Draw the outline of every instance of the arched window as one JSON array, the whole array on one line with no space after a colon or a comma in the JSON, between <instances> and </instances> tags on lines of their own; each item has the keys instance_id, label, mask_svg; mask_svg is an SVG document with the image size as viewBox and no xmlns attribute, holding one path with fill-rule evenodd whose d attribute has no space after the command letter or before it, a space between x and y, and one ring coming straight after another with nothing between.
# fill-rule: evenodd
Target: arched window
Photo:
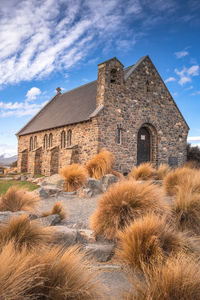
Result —
<instances>
[{"instance_id":1,"label":"arched window","mask_svg":"<svg viewBox=\"0 0 200 300\"><path fill-rule=\"evenodd\" d=\"M65 131L63 130L61 134L61 148L65 148L66 144L66 140Z\"/></svg>"},{"instance_id":2,"label":"arched window","mask_svg":"<svg viewBox=\"0 0 200 300\"><path fill-rule=\"evenodd\" d=\"M68 147L71 146L72 142L72 131L70 128L67 133L67 145Z\"/></svg>"},{"instance_id":3,"label":"arched window","mask_svg":"<svg viewBox=\"0 0 200 300\"><path fill-rule=\"evenodd\" d=\"M121 128L117 128L117 144L119 144L120 145L122 141L122 129Z\"/></svg>"},{"instance_id":4,"label":"arched window","mask_svg":"<svg viewBox=\"0 0 200 300\"><path fill-rule=\"evenodd\" d=\"M112 83L116 83L117 77L117 70L116 69L112 69L110 75L110 82Z\"/></svg>"},{"instance_id":5,"label":"arched window","mask_svg":"<svg viewBox=\"0 0 200 300\"><path fill-rule=\"evenodd\" d=\"M146 82L146 91L149 92L150 91L150 87L148 79Z\"/></svg>"},{"instance_id":6,"label":"arched window","mask_svg":"<svg viewBox=\"0 0 200 300\"><path fill-rule=\"evenodd\" d=\"M30 148L29 146L30 151L33 150L33 137L31 137L30 140Z\"/></svg>"},{"instance_id":7,"label":"arched window","mask_svg":"<svg viewBox=\"0 0 200 300\"><path fill-rule=\"evenodd\" d=\"M44 139L44 149L47 149L48 147L48 138L47 134L45 134Z\"/></svg>"},{"instance_id":8,"label":"arched window","mask_svg":"<svg viewBox=\"0 0 200 300\"><path fill-rule=\"evenodd\" d=\"M49 135L49 147L52 147L53 145L53 134L51 132Z\"/></svg>"},{"instance_id":9,"label":"arched window","mask_svg":"<svg viewBox=\"0 0 200 300\"><path fill-rule=\"evenodd\" d=\"M38 148L37 147L37 136L35 136L34 139L34 149Z\"/></svg>"}]
</instances>

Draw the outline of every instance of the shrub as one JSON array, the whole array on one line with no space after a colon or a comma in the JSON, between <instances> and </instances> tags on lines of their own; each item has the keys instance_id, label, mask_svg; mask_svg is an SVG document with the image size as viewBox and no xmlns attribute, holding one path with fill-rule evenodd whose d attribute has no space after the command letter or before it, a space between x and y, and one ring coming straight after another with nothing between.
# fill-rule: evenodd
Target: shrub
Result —
<instances>
[{"instance_id":1,"label":"shrub","mask_svg":"<svg viewBox=\"0 0 200 300\"><path fill-rule=\"evenodd\" d=\"M195 161L199 166L200 162L200 148L198 146L194 147L191 146L191 144L188 144L187 147L187 161Z\"/></svg>"},{"instance_id":2,"label":"shrub","mask_svg":"<svg viewBox=\"0 0 200 300\"><path fill-rule=\"evenodd\" d=\"M162 261L171 254L175 254L181 251L189 251L189 245L187 245L187 240L182 234L177 232L166 223L166 219L151 214L136 220L122 232L123 231L119 232L119 248L117 252L118 257L127 265L134 269L142 269L146 265L152 266L153 264L158 263Z\"/></svg>"},{"instance_id":3,"label":"shrub","mask_svg":"<svg viewBox=\"0 0 200 300\"><path fill-rule=\"evenodd\" d=\"M0 259L1 263L0 270L0 299L11 300L19 300L38 299L42 298L37 298L33 296L32 290L37 289L38 285L43 285L42 279L39 279L38 274L40 269L39 266L31 266L34 258L33 254L27 252L27 251L24 247L20 252L15 250L15 246L11 241L1 249L0 254Z\"/></svg>"},{"instance_id":4,"label":"shrub","mask_svg":"<svg viewBox=\"0 0 200 300\"><path fill-rule=\"evenodd\" d=\"M134 167L131 171L129 175L130 178L137 180L146 180L153 179L155 174L155 170L152 165L151 163L147 162L148 163L143 163L138 166L139 167Z\"/></svg>"},{"instance_id":5,"label":"shrub","mask_svg":"<svg viewBox=\"0 0 200 300\"><path fill-rule=\"evenodd\" d=\"M91 178L92 177L98 179L99 179L103 176L111 172L112 166L114 159L114 157L112 153L106 150L101 150L99 153L94 156L87 162L86 167Z\"/></svg>"},{"instance_id":6,"label":"shrub","mask_svg":"<svg viewBox=\"0 0 200 300\"><path fill-rule=\"evenodd\" d=\"M61 202L58 202L54 203L54 204L51 210L51 211L44 212L42 213L42 217L46 217L47 216L56 214L59 215L61 220L65 219L67 215L67 213L64 208Z\"/></svg>"},{"instance_id":7,"label":"shrub","mask_svg":"<svg viewBox=\"0 0 200 300\"><path fill-rule=\"evenodd\" d=\"M26 215L22 215L18 217L14 217L9 220L8 224L0 224L0 246L1 248L5 245L11 241L13 241L17 249L21 249L23 245L24 246L25 246L29 249L41 245L46 245L44 244L51 240L47 230L47 229L43 228L34 222L30 221L28 216Z\"/></svg>"},{"instance_id":8,"label":"shrub","mask_svg":"<svg viewBox=\"0 0 200 300\"><path fill-rule=\"evenodd\" d=\"M183 167L181 168L179 168L175 169L168 173L168 175L164 178L163 185L168 196L173 196L176 194L178 186L183 184L183 186L186 180L187 182L189 177L192 180L194 176L195 173L196 175L196 171L189 168Z\"/></svg>"},{"instance_id":9,"label":"shrub","mask_svg":"<svg viewBox=\"0 0 200 300\"><path fill-rule=\"evenodd\" d=\"M64 250L62 247L53 247L53 248L45 250L39 253L35 253L35 258L34 265L40 265L39 277L43 279L43 284L36 288L35 294L43 295L42 299L59 300L92 300L101 299L101 293L96 277L97 275L89 264L84 257L84 255L80 252L78 248L74 247L69 248Z\"/></svg>"},{"instance_id":10,"label":"shrub","mask_svg":"<svg viewBox=\"0 0 200 300\"><path fill-rule=\"evenodd\" d=\"M7 191L5 195L1 195L0 204L0 211L9 211L14 212L23 210L26 211L30 211L34 209L38 204L39 199L34 196L30 193L25 190L26 189L19 188L15 186L11 186Z\"/></svg>"},{"instance_id":11,"label":"shrub","mask_svg":"<svg viewBox=\"0 0 200 300\"><path fill-rule=\"evenodd\" d=\"M163 180L166 176L171 170L168 164L160 164L157 170L156 176L158 180Z\"/></svg>"},{"instance_id":12,"label":"shrub","mask_svg":"<svg viewBox=\"0 0 200 300\"><path fill-rule=\"evenodd\" d=\"M161 300L173 300L188 299L196 300L200 299L200 266L198 261L194 258L188 257L183 254L180 254L176 257L172 257L168 258L165 264L160 264L159 266L155 266L150 270L145 270L145 280L138 277L131 277L131 283L133 287L133 292L128 295L122 299L131 300Z\"/></svg>"},{"instance_id":13,"label":"shrub","mask_svg":"<svg viewBox=\"0 0 200 300\"><path fill-rule=\"evenodd\" d=\"M66 191L70 191L68 192L74 191L83 186L85 183L87 179L88 175L87 171L84 166L83 166L79 164L71 164L73 165L69 165L61 170L61 174L64 178L65 180L65 185Z\"/></svg>"},{"instance_id":14,"label":"shrub","mask_svg":"<svg viewBox=\"0 0 200 300\"><path fill-rule=\"evenodd\" d=\"M122 229L132 221L136 218L140 217L150 212L153 212L157 214L169 214L169 206L162 201L162 190L158 187L147 182L141 184L135 181L122 181L110 187L110 189L103 195L98 204L98 208L91 217L90 222L90 226L94 231L96 235L104 235L108 239L115 239L117 236L117 231Z\"/></svg>"},{"instance_id":15,"label":"shrub","mask_svg":"<svg viewBox=\"0 0 200 300\"><path fill-rule=\"evenodd\" d=\"M178 187L176 196L172 203L172 209L178 229L182 231L186 230L189 231L194 234L200 235L200 193L194 191L194 183L192 182L187 183L183 186Z\"/></svg>"}]
</instances>

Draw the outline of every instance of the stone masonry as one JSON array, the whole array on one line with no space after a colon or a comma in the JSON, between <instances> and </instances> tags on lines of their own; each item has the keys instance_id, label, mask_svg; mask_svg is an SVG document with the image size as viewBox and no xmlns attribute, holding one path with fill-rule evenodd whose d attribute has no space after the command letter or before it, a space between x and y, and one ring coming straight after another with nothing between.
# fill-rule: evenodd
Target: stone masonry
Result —
<instances>
[{"instance_id":1,"label":"stone masonry","mask_svg":"<svg viewBox=\"0 0 200 300\"><path fill-rule=\"evenodd\" d=\"M18 134L18 171L39 174L50 175L58 172L63 167L74 162L84 163L101 149L105 148L113 152L116 158L115 168L119 171L125 173L129 172L134 165L138 163L137 150L138 132L141 127L146 128L150 136L150 161L157 166L161 163L168 163L175 166L184 164L186 160L186 154L187 136L189 128L159 74L148 56L141 59L135 66L129 67L125 74L122 63L118 59L114 58L99 65L98 74L96 100L96 108L98 112L88 120L71 124L23 135ZM70 128L72 133L71 141L71 145L67 145L67 133ZM65 146L61 142L61 136L63 131L65 131ZM52 144L50 143L49 137L52 133ZM47 144L44 143L45 134L47 137ZM120 131L120 141L116 140Z\"/></svg>"}]
</instances>

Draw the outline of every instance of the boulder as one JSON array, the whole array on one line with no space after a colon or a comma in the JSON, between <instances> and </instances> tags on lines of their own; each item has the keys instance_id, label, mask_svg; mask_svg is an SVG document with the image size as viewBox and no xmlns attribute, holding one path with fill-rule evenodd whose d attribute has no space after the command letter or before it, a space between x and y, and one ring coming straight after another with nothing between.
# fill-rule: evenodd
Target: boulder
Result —
<instances>
[{"instance_id":1,"label":"boulder","mask_svg":"<svg viewBox=\"0 0 200 300\"><path fill-rule=\"evenodd\" d=\"M95 243L97 244L90 244L86 245L85 249L88 254L97 261L100 262L106 262L111 259L114 253L114 251L115 245L110 243L108 244L101 244Z\"/></svg>"},{"instance_id":2,"label":"boulder","mask_svg":"<svg viewBox=\"0 0 200 300\"><path fill-rule=\"evenodd\" d=\"M103 187L101 181L93 178L88 178L88 179L84 187L85 189L89 189L87 191L88 195L93 196L100 194L103 192Z\"/></svg>"},{"instance_id":3,"label":"boulder","mask_svg":"<svg viewBox=\"0 0 200 300\"><path fill-rule=\"evenodd\" d=\"M65 226L53 226L47 229L52 233L54 237L53 239L56 244L60 244L61 243L65 245L67 247L77 244L83 244L87 242L85 238L80 234L78 230L69 228Z\"/></svg>"},{"instance_id":4,"label":"boulder","mask_svg":"<svg viewBox=\"0 0 200 300\"><path fill-rule=\"evenodd\" d=\"M15 217L17 217L25 214L29 216L30 220L33 220L38 218L38 216L32 213L25 211L12 212L10 211L2 211L4 212L0 212L0 223L6 223L8 222L10 218Z\"/></svg>"},{"instance_id":5,"label":"boulder","mask_svg":"<svg viewBox=\"0 0 200 300\"><path fill-rule=\"evenodd\" d=\"M112 174L107 174L103 176L101 180L103 187L104 191L106 191L109 187L109 186L118 182L119 180L120 179L116 176Z\"/></svg>"},{"instance_id":6,"label":"boulder","mask_svg":"<svg viewBox=\"0 0 200 300\"><path fill-rule=\"evenodd\" d=\"M52 175L48 177L45 177L44 182L46 183L43 185L53 185L57 187L57 188L64 189L65 180L60 176L62 175L56 174Z\"/></svg>"},{"instance_id":7,"label":"boulder","mask_svg":"<svg viewBox=\"0 0 200 300\"><path fill-rule=\"evenodd\" d=\"M51 215L50 215L46 217L42 217L37 219L36 222L40 225L45 227L50 226L54 226L60 223L61 219L59 215L55 214Z\"/></svg>"},{"instance_id":8,"label":"boulder","mask_svg":"<svg viewBox=\"0 0 200 300\"><path fill-rule=\"evenodd\" d=\"M22 174L21 177L21 181L27 181L27 177L28 179L27 175Z\"/></svg>"},{"instance_id":9,"label":"boulder","mask_svg":"<svg viewBox=\"0 0 200 300\"><path fill-rule=\"evenodd\" d=\"M61 191L62 190L53 185L46 185L38 189L40 197L42 198L46 198L54 196L57 196Z\"/></svg>"}]
</instances>

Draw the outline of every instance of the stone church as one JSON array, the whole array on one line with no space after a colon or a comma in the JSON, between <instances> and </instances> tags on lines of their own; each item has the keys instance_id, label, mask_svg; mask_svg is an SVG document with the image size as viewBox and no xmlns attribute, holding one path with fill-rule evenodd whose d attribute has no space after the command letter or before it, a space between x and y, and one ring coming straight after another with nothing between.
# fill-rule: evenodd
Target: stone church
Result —
<instances>
[{"instance_id":1,"label":"stone church","mask_svg":"<svg viewBox=\"0 0 200 300\"><path fill-rule=\"evenodd\" d=\"M115 169L123 173L129 172L133 166L148 161L152 162L156 167L163 162L173 166L183 165L186 160L186 152L187 136L189 128L180 111L151 60L148 56L144 56L134 65L124 68L123 64L115 57L98 65L98 79L89 83L64 93L57 87L57 94L17 133L18 141L18 171L36 174L51 175L59 172L62 167L72 163L84 163L101 149L105 148L113 152L116 158Z\"/></svg>"}]
</instances>

